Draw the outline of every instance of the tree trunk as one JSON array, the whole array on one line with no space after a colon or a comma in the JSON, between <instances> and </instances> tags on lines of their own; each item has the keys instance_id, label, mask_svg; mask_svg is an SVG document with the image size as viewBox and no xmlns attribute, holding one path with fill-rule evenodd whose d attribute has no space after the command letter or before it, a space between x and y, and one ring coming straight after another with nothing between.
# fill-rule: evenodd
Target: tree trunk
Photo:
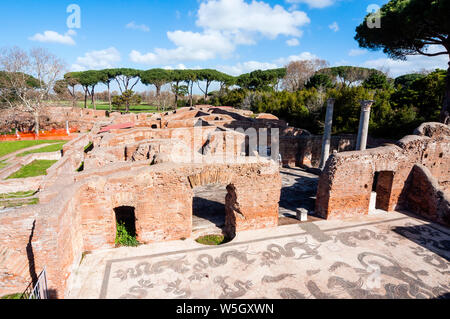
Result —
<instances>
[{"instance_id":1,"label":"tree trunk","mask_svg":"<svg viewBox=\"0 0 450 319\"><path fill-rule=\"evenodd\" d=\"M38 138L39 134L39 114L37 111L34 113L35 121L35 133Z\"/></svg>"},{"instance_id":2,"label":"tree trunk","mask_svg":"<svg viewBox=\"0 0 450 319\"><path fill-rule=\"evenodd\" d=\"M84 104L84 108L87 108L87 101L88 89L86 88L83 90L85 91Z\"/></svg>"},{"instance_id":3,"label":"tree trunk","mask_svg":"<svg viewBox=\"0 0 450 319\"><path fill-rule=\"evenodd\" d=\"M156 97L159 97L161 93L161 85L156 85L155 83L156 91Z\"/></svg>"},{"instance_id":4,"label":"tree trunk","mask_svg":"<svg viewBox=\"0 0 450 319\"><path fill-rule=\"evenodd\" d=\"M178 96L179 86L179 82L176 82L175 99L175 104L174 109L176 110L178 107Z\"/></svg>"},{"instance_id":5,"label":"tree trunk","mask_svg":"<svg viewBox=\"0 0 450 319\"><path fill-rule=\"evenodd\" d=\"M76 103L76 97L75 86L73 86L72 89L72 106L75 107Z\"/></svg>"},{"instance_id":6,"label":"tree trunk","mask_svg":"<svg viewBox=\"0 0 450 319\"><path fill-rule=\"evenodd\" d=\"M95 97L95 87L93 87L92 90L91 94L93 109L96 110Z\"/></svg>"},{"instance_id":7,"label":"tree trunk","mask_svg":"<svg viewBox=\"0 0 450 319\"><path fill-rule=\"evenodd\" d=\"M112 105L111 98L110 87L110 83L107 84L108 89L108 93L109 109L111 113L112 111Z\"/></svg>"},{"instance_id":8,"label":"tree trunk","mask_svg":"<svg viewBox=\"0 0 450 319\"><path fill-rule=\"evenodd\" d=\"M190 86L190 107L193 107L193 81Z\"/></svg>"},{"instance_id":9,"label":"tree trunk","mask_svg":"<svg viewBox=\"0 0 450 319\"><path fill-rule=\"evenodd\" d=\"M446 82L446 87L443 100L443 107L441 113L441 122L447 125L450 125L450 61L449 63L449 67L447 71Z\"/></svg>"},{"instance_id":10,"label":"tree trunk","mask_svg":"<svg viewBox=\"0 0 450 319\"><path fill-rule=\"evenodd\" d=\"M207 82L206 85L205 96L204 94L205 98L205 103L208 99L208 92L210 84L210 83Z\"/></svg>"}]
</instances>

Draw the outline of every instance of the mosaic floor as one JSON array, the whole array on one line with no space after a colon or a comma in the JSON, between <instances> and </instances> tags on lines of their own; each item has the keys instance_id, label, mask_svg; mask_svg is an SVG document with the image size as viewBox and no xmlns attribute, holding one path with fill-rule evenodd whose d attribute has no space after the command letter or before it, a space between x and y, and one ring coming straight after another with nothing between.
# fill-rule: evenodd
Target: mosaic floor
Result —
<instances>
[{"instance_id":1,"label":"mosaic floor","mask_svg":"<svg viewBox=\"0 0 450 319\"><path fill-rule=\"evenodd\" d=\"M241 298L408 298L448 298L450 294L450 230L400 213L390 213L349 221L323 221L305 224L284 226L269 230L244 232L240 234L229 244L213 248L200 245L191 240L149 245L136 248L123 248L98 252L85 257L75 276L69 298L216 298L224 299Z\"/></svg>"}]
</instances>

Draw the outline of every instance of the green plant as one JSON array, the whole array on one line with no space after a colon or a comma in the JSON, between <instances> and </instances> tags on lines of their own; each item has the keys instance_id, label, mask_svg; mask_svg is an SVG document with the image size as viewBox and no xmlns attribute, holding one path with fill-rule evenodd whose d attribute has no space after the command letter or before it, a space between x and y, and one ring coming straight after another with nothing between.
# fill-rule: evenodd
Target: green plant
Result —
<instances>
[{"instance_id":1,"label":"green plant","mask_svg":"<svg viewBox=\"0 0 450 319\"><path fill-rule=\"evenodd\" d=\"M22 299L22 295L24 294L21 293L17 293L13 294L7 295L1 297L0 299Z\"/></svg>"},{"instance_id":2,"label":"green plant","mask_svg":"<svg viewBox=\"0 0 450 319\"><path fill-rule=\"evenodd\" d=\"M84 171L84 161L82 162L81 163L79 167L76 171L76 172L80 172Z\"/></svg>"},{"instance_id":3,"label":"green plant","mask_svg":"<svg viewBox=\"0 0 450 319\"><path fill-rule=\"evenodd\" d=\"M93 142L89 142L88 146L87 144L86 147L84 149L84 153L88 153L93 150L94 146Z\"/></svg>"},{"instance_id":4,"label":"green plant","mask_svg":"<svg viewBox=\"0 0 450 319\"><path fill-rule=\"evenodd\" d=\"M117 225L116 241L115 242L117 246L135 247L140 245L141 244L137 241L136 236L129 233L125 225L126 224L122 222L118 222Z\"/></svg>"},{"instance_id":5,"label":"green plant","mask_svg":"<svg viewBox=\"0 0 450 319\"><path fill-rule=\"evenodd\" d=\"M230 242L230 239L227 237L223 235L206 235L196 239L196 242L200 244L213 246L217 245L221 245Z\"/></svg>"}]
</instances>

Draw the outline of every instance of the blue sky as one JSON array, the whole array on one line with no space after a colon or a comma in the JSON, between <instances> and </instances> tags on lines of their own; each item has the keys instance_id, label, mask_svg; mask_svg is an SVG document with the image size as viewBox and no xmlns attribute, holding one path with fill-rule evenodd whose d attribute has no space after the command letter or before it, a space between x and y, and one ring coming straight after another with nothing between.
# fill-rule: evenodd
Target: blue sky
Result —
<instances>
[{"instance_id":1,"label":"blue sky","mask_svg":"<svg viewBox=\"0 0 450 319\"><path fill-rule=\"evenodd\" d=\"M98 69L112 67L129 67L147 69L156 67L173 68L215 68L234 75L260 69L280 67L292 60L318 58L327 60L330 65L354 65L380 68L394 76L424 69L446 68L446 57L431 58L415 56L405 62L389 60L382 52L370 52L360 49L354 39L356 26L364 19L369 5L382 5L388 0L263 0L259 1L239 0L185 0L181 1L135 0L126 1L114 0L103 1L81 0L63 1L59 0L45 1L17 0L13 1L2 1L0 15L0 46L18 46L22 48L43 47L65 60L68 70ZM81 10L81 28L69 29L67 23L69 15L66 10L70 4L77 4Z\"/></svg>"}]
</instances>

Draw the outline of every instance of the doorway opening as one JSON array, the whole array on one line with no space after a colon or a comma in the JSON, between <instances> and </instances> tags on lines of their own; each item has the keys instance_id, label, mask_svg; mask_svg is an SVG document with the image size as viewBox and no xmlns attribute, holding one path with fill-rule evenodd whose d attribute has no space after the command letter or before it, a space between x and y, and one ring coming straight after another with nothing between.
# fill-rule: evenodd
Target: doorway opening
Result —
<instances>
[{"instance_id":1,"label":"doorway opening","mask_svg":"<svg viewBox=\"0 0 450 319\"><path fill-rule=\"evenodd\" d=\"M227 191L224 185L211 184L194 188L193 206L193 233L198 234L209 233L220 233L225 225L225 200L227 193Z\"/></svg>"},{"instance_id":2,"label":"doorway opening","mask_svg":"<svg viewBox=\"0 0 450 319\"><path fill-rule=\"evenodd\" d=\"M135 208L130 206L122 206L114 209L116 220L117 229L116 234L116 245L121 246L136 246L139 244L137 240Z\"/></svg>"},{"instance_id":3,"label":"doorway opening","mask_svg":"<svg viewBox=\"0 0 450 319\"><path fill-rule=\"evenodd\" d=\"M394 171L380 171L375 173L372 188L372 192L369 211L381 210L386 211L390 211L391 207L390 206L390 202L392 191L394 176Z\"/></svg>"}]
</instances>

